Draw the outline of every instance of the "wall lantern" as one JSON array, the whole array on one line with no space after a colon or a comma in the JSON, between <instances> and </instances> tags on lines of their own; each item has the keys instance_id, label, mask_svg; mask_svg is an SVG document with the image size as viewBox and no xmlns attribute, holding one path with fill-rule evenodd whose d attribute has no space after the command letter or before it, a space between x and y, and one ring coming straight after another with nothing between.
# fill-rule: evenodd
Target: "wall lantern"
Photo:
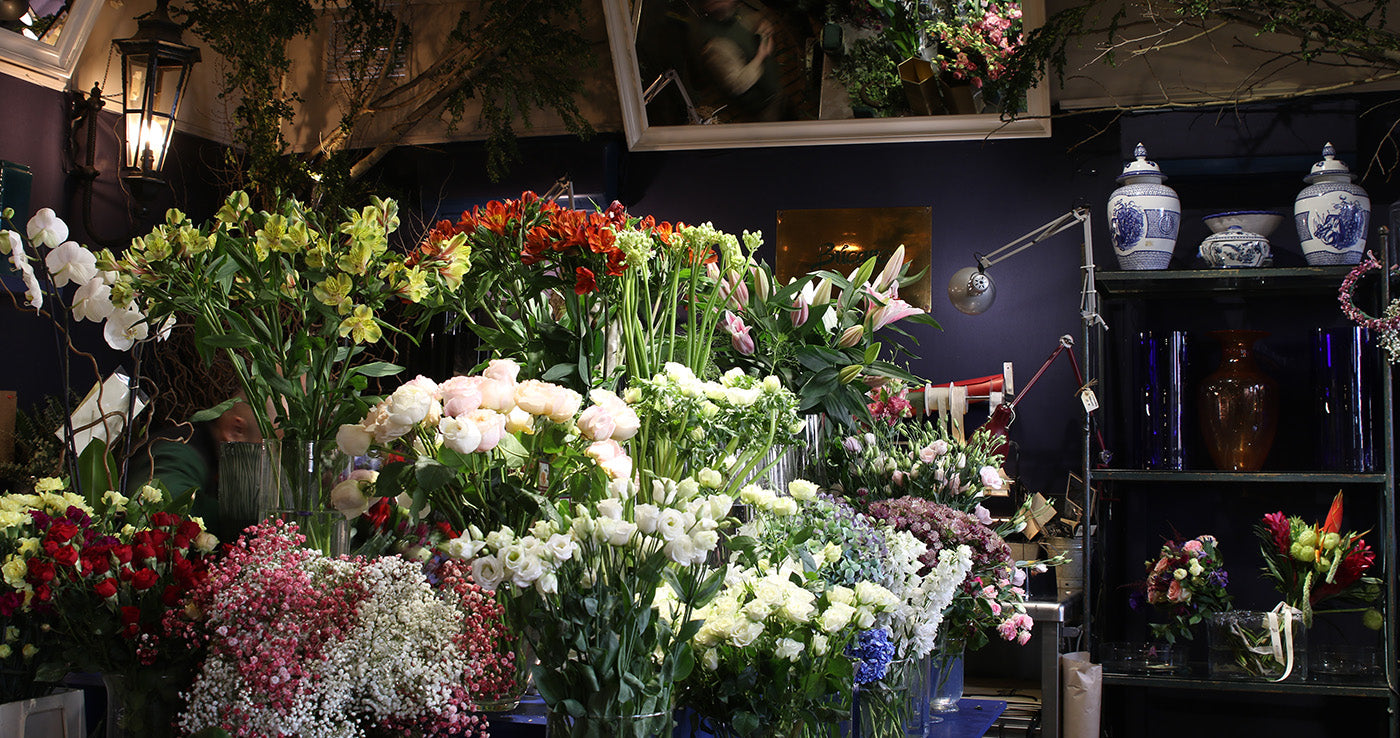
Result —
<instances>
[{"instance_id":1,"label":"wall lantern","mask_svg":"<svg viewBox=\"0 0 1400 738\"><path fill-rule=\"evenodd\" d=\"M146 184L162 184L161 173L191 68L201 58L198 48L184 44L180 25L171 19L167 11L168 0L158 0L156 9L138 19L138 30L133 37L113 41L122 58L123 78L122 113L124 118L121 177L135 190Z\"/></svg>"}]
</instances>

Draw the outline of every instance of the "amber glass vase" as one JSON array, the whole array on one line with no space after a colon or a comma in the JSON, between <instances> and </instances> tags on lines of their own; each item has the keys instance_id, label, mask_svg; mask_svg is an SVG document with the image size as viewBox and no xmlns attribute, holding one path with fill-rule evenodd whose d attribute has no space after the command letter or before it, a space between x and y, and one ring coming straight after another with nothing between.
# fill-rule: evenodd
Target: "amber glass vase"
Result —
<instances>
[{"instance_id":1,"label":"amber glass vase","mask_svg":"<svg viewBox=\"0 0 1400 738\"><path fill-rule=\"evenodd\" d=\"M1198 394L1198 409L1205 446L1217 468L1228 471L1256 471L1262 468L1274 440L1278 424L1279 404L1277 383L1257 366L1252 352L1255 342L1266 336L1266 332L1249 330L1223 330L1210 333L1222 346L1221 365L1204 379Z\"/></svg>"}]
</instances>

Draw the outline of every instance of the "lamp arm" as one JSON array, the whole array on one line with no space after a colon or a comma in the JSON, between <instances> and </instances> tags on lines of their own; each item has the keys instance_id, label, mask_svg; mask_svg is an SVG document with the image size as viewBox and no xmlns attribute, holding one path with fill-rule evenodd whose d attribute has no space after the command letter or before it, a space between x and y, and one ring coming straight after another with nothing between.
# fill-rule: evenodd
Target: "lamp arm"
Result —
<instances>
[{"instance_id":1,"label":"lamp arm","mask_svg":"<svg viewBox=\"0 0 1400 738\"><path fill-rule=\"evenodd\" d=\"M1012 257L1050 237L1081 223L1087 224L1089 219L1088 208L1076 208L1011 241L985 256L977 256L980 266L986 268Z\"/></svg>"}]
</instances>

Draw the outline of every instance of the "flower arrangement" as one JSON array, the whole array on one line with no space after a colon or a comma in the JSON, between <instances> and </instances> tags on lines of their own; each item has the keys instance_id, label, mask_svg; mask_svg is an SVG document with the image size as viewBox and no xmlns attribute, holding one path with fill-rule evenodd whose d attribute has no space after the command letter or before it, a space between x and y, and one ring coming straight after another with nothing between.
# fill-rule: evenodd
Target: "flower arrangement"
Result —
<instances>
[{"instance_id":1,"label":"flower arrangement","mask_svg":"<svg viewBox=\"0 0 1400 738\"><path fill-rule=\"evenodd\" d=\"M1339 290L1338 299L1343 313L1353 322L1375 333L1379 344L1385 351L1392 364L1400 360L1400 299L1392 299L1391 303L1384 308L1382 316L1378 318L1368 314L1355 304L1354 294L1357 282L1366 272L1383 269L1381 263L1369 250L1352 271L1344 278Z\"/></svg>"},{"instance_id":2,"label":"flower arrangement","mask_svg":"<svg viewBox=\"0 0 1400 738\"><path fill-rule=\"evenodd\" d=\"M437 571L438 587L432 587L420 563L393 556L370 559L330 559L301 546L300 535L277 520L254 527L210 571L209 579L192 593L186 609L196 614L195 620L167 617L172 634L208 652L191 689L181 728L192 733L216 726L235 736L287 735L341 737L406 731L428 736L485 735L485 719L474 712L473 695L497 693L510 678L509 655L496 652L500 614L493 599L472 583L459 565L448 561Z\"/></svg>"},{"instance_id":3,"label":"flower arrangement","mask_svg":"<svg viewBox=\"0 0 1400 738\"><path fill-rule=\"evenodd\" d=\"M1017 0L954 0L949 11L926 22L923 30L937 43L936 62L941 70L958 80L969 82L975 89L994 85L1006 72L1007 63L1022 43L1022 8Z\"/></svg>"},{"instance_id":4,"label":"flower arrangement","mask_svg":"<svg viewBox=\"0 0 1400 738\"><path fill-rule=\"evenodd\" d=\"M915 381L911 374L892 363L880 359L882 345L876 341L877 334L884 329L917 343L901 326L906 322L939 327L929 315L899 297L899 289L924 278L926 271L911 273L900 245L877 273L877 257L871 257L849 275L821 271L795 278L786 286L778 285L769 266L749 256L747 267L726 277L727 312L721 327L730 338L730 346L715 356L722 368L737 367L764 375L775 375L798 394L803 413L823 413L849 428L869 419L863 379ZM893 344L896 355L906 351L900 343ZM751 248L762 242L756 238L748 240Z\"/></svg>"},{"instance_id":5,"label":"flower arrangement","mask_svg":"<svg viewBox=\"0 0 1400 738\"><path fill-rule=\"evenodd\" d=\"M175 316L192 321L201 352L226 351L265 439L280 431L285 438L307 441L331 440L339 426L360 412L355 400L369 378L393 374L399 368L383 361L366 361L366 348L414 317L421 321L433 311L456 304L470 255L461 238L439 239L408 257L391 250L388 240L400 224L395 201L377 199L360 211L346 210L340 223L332 221L288 198L269 211L252 210L246 192L230 194L211 222L197 227L178 210L169 211L164 222L117 257L106 251L96 254L97 270L115 275L110 284L110 304L148 317L129 321L136 335ZM392 323L385 316L392 309L404 314Z\"/></svg>"},{"instance_id":6,"label":"flower arrangement","mask_svg":"<svg viewBox=\"0 0 1400 738\"><path fill-rule=\"evenodd\" d=\"M1365 574L1375 562L1375 554L1363 537L1365 532L1342 531L1343 497L1339 491L1322 525L1308 523L1296 516L1288 517L1282 511L1267 514L1256 528L1265 564L1263 572L1283 596L1283 601L1301 612L1305 623L1310 626L1315 607L1333 599L1367 603L1378 600L1380 581ZM1370 615L1368 622L1378 622L1378 618Z\"/></svg>"},{"instance_id":7,"label":"flower arrangement","mask_svg":"<svg viewBox=\"0 0 1400 738\"><path fill-rule=\"evenodd\" d=\"M3 583L0 587L0 617L6 619L6 636L48 633L47 641L27 640L18 652L38 682L55 682L71 669L122 675L147 691L130 695L135 700L176 699L161 675L179 675L193 668L195 654L182 643L165 637L164 620L181 615L184 596L205 581L208 556L218 543L198 522L166 509L180 507L157 487L145 487L132 499L110 490L94 503L67 490L60 479L39 480L34 495L9 495L0 500L0 524L4 525ZM152 726L142 724L143 710L128 710L129 728L139 733Z\"/></svg>"},{"instance_id":8,"label":"flower arrangement","mask_svg":"<svg viewBox=\"0 0 1400 738\"><path fill-rule=\"evenodd\" d=\"M541 507L540 517L519 531L505 527L485 533L469 530L443 547L450 556L469 561L473 575L485 588L505 590L509 598L507 606L518 632L524 633L540 662L533 670L536 685L549 708L553 734L577 736L616 735L637 738L669 730L673 700L672 685L684 679L696 661L689 641L701 624L692 617L693 610L715 596L723 574L707 565L734 499L718 490L720 474L680 480L654 479L639 485L626 477L604 485L600 480L576 490L576 497ZM653 606L661 599L671 600L668 618L658 617Z\"/></svg>"},{"instance_id":9,"label":"flower arrangement","mask_svg":"<svg viewBox=\"0 0 1400 738\"><path fill-rule=\"evenodd\" d=\"M1150 625L1153 635L1174 644L1177 638L1193 639L1193 628L1213 614L1231 610L1231 596L1227 593L1228 576L1215 538L1208 534L1186 541L1166 541L1156 560L1146 562L1147 576L1142 592L1135 596L1134 603L1140 598L1169 616L1169 623Z\"/></svg>"},{"instance_id":10,"label":"flower arrangement","mask_svg":"<svg viewBox=\"0 0 1400 738\"><path fill-rule=\"evenodd\" d=\"M827 475L833 486L857 505L867 506L878 501L904 496L915 496L935 501L978 516L983 523L990 523L990 516L980 503L989 491L1001 490L1005 484L1000 472L1002 456L995 452L1002 441L981 430L974 432L969 440L959 440L940 424L924 419L903 422L874 424L866 433L849 435L828 446Z\"/></svg>"},{"instance_id":11,"label":"flower arrangement","mask_svg":"<svg viewBox=\"0 0 1400 738\"><path fill-rule=\"evenodd\" d=\"M685 701L724 735L789 735L805 724L807 734L823 734L849 715L849 702L854 676L848 652L863 632L872 631L879 617L894 610L900 601L886 588L849 570L834 571L844 557L841 541L824 539L822 529L793 534L802 525L786 519L815 517L832 506L815 498L814 484L793 482L794 496L781 496L757 486L746 487L741 496L755 513L741 533L757 533L733 538L727 545L736 552L718 597L694 613L703 623L693 639L700 663L684 686ZM879 636L864 636L867 651L877 648L871 642ZM818 508L810 517L805 509L811 504ZM849 580L856 574L851 586L831 582ZM872 660L870 670L880 667Z\"/></svg>"},{"instance_id":12,"label":"flower arrangement","mask_svg":"<svg viewBox=\"0 0 1400 738\"><path fill-rule=\"evenodd\" d=\"M874 503L870 507L870 515L896 529L911 533L928 547L921 560L931 566L945 549L967 546L970 552L970 570L943 616L944 637L965 645L967 650L975 650L986 644L989 632L993 631L1004 640L1023 644L1029 640L1033 621L1025 611L1025 572L1017 567L1009 548L996 532L971 515L946 505L915 497L903 497Z\"/></svg>"}]
</instances>

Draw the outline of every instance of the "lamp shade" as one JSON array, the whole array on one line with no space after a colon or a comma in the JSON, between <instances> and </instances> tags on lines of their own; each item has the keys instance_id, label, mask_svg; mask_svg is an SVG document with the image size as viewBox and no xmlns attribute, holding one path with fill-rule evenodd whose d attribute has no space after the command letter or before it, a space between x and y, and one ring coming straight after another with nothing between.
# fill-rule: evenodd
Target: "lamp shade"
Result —
<instances>
[{"instance_id":1,"label":"lamp shade","mask_svg":"<svg viewBox=\"0 0 1400 738\"><path fill-rule=\"evenodd\" d=\"M957 270L951 278L948 285L949 300L956 309L968 315L975 315L983 313L993 304L996 294L995 285L990 276L978 265Z\"/></svg>"},{"instance_id":2,"label":"lamp shade","mask_svg":"<svg viewBox=\"0 0 1400 738\"><path fill-rule=\"evenodd\" d=\"M134 37L115 41L123 62L123 153L122 176L125 180L161 182L160 176L191 68L200 58L199 49L183 43L179 25L171 20L162 0L155 10L138 20L138 31Z\"/></svg>"}]
</instances>

